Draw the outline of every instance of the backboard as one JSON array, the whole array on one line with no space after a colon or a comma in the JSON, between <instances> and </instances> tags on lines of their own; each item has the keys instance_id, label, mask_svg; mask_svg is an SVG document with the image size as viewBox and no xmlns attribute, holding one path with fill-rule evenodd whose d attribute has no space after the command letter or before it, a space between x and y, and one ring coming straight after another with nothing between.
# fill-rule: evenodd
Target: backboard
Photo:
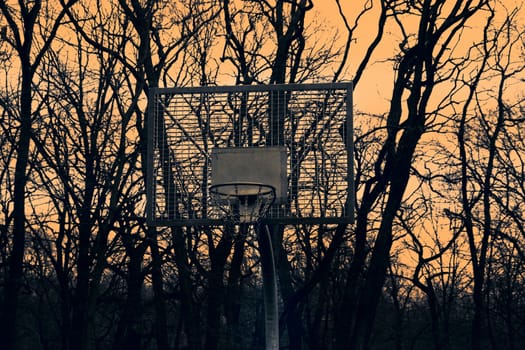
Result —
<instances>
[{"instance_id":1,"label":"backboard","mask_svg":"<svg viewBox=\"0 0 525 350\"><path fill-rule=\"evenodd\" d=\"M221 212L210 199L210 186L223 182L253 182L267 184L275 188L276 198L264 221L271 223L291 224L310 223L353 223L354 212L353 139L352 114L352 83L332 83L328 84L302 84L227 86L180 88L158 88L151 91L148 115L147 204L147 217L149 225L166 226L214 225L222 223Z\"/></svg>"},{"instance_id":2,"label":"backboard","mask_svg":"<svg viewBox=\"0 0 525 350\"><path fill-rule=\"evenodd\" d=\"M272 186L275 190L275 203L287 203L287 176L286 167L287 153L285 146L272 146L270 147L238 147L216 148L212 149L211 168L211 186L215 185L239 183L257 183Z\"/></svg>"}]
</instances>

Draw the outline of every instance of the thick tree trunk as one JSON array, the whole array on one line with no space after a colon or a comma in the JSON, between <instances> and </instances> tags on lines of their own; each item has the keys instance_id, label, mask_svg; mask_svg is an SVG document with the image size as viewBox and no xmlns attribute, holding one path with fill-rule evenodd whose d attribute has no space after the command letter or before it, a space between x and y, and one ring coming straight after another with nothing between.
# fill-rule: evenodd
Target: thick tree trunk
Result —
<instances>
[{"instance_id":1,"label":"thick tree trunk","mask_svg":"<svg viewBox=\"0 0 525 350\"><path fill-rule=\"evenodd\" d=\"M226 333L227 339L227 349L232 350L242 350L245 339L241 333L240 325L241 299L242 295L241 272L245 249L245 243L244 239L237 239L234 244L233 255L231 259L224 305L227 325ZM245 236L247 232L242 232L239 234Z\"/></svg>"},{"instance_id":2,"label":"thick tree trunk","mask_svg":"<svg viewBox=\"0 0 525 350\"><path fill-rule=\"evenodd\" d=\"M31 132L31 80L26 77L29 73L23 74L21 98L21 120L19 136L17 143L17 155L15 167L14 187L13 196L13 220L12 243L11 254L8 261L8 271L3 302L0 329L0 338L4 349L8 350L15 349L16 345L17 327L17 320L19 293L22 284L23 272L23 263L25 251L25 222L26 224L25 204L27 177L27 168L29 160L29 152Z\"/></svg>"},{"instance_id":3,"label":"thick tree trunk","mask_svg":"<svg viewBox=\"0 0 525 350\"><path fill-rule=\"evenodd\" d=\"M162 274L162 259L157 242L156 231L155 227L149 227L147 233L150 241L150 245L152 264L152 282L154 293L155 319L155 331L157 346L157 350L168 350L169 348L167 328L167 314L164 292L164 286Z\"/></svg>"},{"instance_id":4,"label":"thick tree trunk","mask_svg":"<svg viewBox=\"0 0 525 350\"><path fill-rule=\"evenodd\" d=\"M142 268L143 258L146 245L142 244L137 247L133 247L133 241L123 238L129 259L127 277L127 294L124 306L121 314L112 346L113 350L128 349L142 349L142 331L141 327L142 311L142 290L144 279Z\"/></svg>"},{"instance_id":5,"label":"thick tree trunk","mask_svg":"<svg viewBox=\"0 0 525 350\"><path fill-rule=\"evenodd\" d=\"M90 319L91 315L90 304L90 285L92 261L90 256L91 238L93 225L91 215L91 209L96 181L95 179L93 166L94 158L88 154L86 157L86 176L83 201L81 210L79 214L78 258L77 263L77 282L75 290L72 320L72 334L71 345L73 349L83 350L87 350L91 348L90 329Z\"/></svg>"},{"instance_id":6,"label":"thick tree trunk","mask_svg":"<svg viewBox=\"0 0 525 350\"><path fill-rule=\"evenodd\" d=\"M208 278L208 305L207 316L206 339L206 350L215 350L220 348L220 340L223 335L220 319L222 314L221 309L224 304L225 300L224 296L225 292L224 279L225 265L231 250L232 244L232 233L228 224L224 229L224 233L216 247L209 247L211 266ZM209 244L213 245L213 239L211 239ZM208 234L213 236L213 233Z\"/></svg>"},{"instance_id":7,"label":"thick tree trunk","mask_svg":"<svg viewBox=\"0 0 525 350\"><path fill-rule=\"evenodd\" d=\"M185 244L186 234L182 228L173 228L172 237L175 253L174 252L175 262L177 267L180 286L180 302L184 323L184 327L189 345L189 350L198 350L202 349L202 337L200 321L201 316L193 297L193 290L194 290L191 279L190 267L188 263L188 258Z\"/></svg>"},{"instance_id":8,"label":"thick tree trunk","mask_svg":"<svg viewBox=\"0 0 525 350\"><path fill-rule=\"evenodd\" d=\"M22 284L26 234L25 230L26 218L25 208L26 202L26 186L28 177L27 170L29 162L29 156L32 122L32 110L31 106L32 100L32 78L33 74L29 60L29 52L22 57L22 74L20 104L20 116L19 137L16 146L17 153L15 166L13 200L13 225L11 254L8 261L8 268L7 277L0 321L0 337L2 344L6 350L16 349L18 303L20 290Z\"/></svg>"},{"instance_id":9,"label":"thick tree trunk","mask_svg":"<svg viewBox=\"0 0 525 350\"><path fill-rule=\"evenodd\" d=\"M298 314L297 307L299 303L293 301L295 294L294 286L292 284L292 279L291 275L292 267L291 267L287 257L287 253L282 244L283 241L284 227L280 225L273 225L272 230L271 237L277 237L273 241L278 243L275 246L275 255L277 258L277 272L279 276L279 280L281 296L286 307L286 314L284 315L286 324L289 344L289 348L292 350L297 350L302 349L303 336L302 331L302 325L303 321Z\"/></svg>"},{"instance_id":10,"label":"thick tree trunk","mask_svg":"<svg viewBox=\"0 0 525 350\"><path fill-rule=\"evenodd\" d=\"M278 304L277 281L274 254L271 233L267 225L261 225L258 229L258 237L261 265L263 280L264 307L265 323L265 350L279 350L279 321Z\"/></svg>"}]
</instances>

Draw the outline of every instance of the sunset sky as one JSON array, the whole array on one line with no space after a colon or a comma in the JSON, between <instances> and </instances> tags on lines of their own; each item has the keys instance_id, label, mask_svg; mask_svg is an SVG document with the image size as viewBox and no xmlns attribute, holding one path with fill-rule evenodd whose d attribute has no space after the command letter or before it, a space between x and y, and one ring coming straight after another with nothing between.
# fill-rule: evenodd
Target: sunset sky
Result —
<instances>
[{"instance_id":1,"label":"sunset sky","mask_svg":"<svg viewBox=\"0 0 525 350\"><path fill-rule=\"evenodd\" d=\"M390 20L390 26L386 28L383 41L376 50L369 65L354 92L354 103L357 111L378 114L382 114L388 111L388 103L391 96L391 88L394 78L393 64L390 60L399 50L399 42L401 38L398 27ZM326 32L322 34L322 40L328 40L333 36L329 33L338 33L338 41L340 45L344 45L347 32L338 10L335 0L314 0L314 8L308 13L307 18L312 21L322 23L326 26ZM355 40L352 45L347 72L345 79L351 80L358 64L373 37L377 31L377 10L372 10L361 18L355 34ZM486 22L486 14L478 14L469 20L469 27L465 28L461 40L456 48L458 52L469 47L475 42L480 40L483 27ZM509 11L521 5L516 24L525 23L525 11L522 0L501 0L494 23L501 23L506 13L505 8ZM353 23L356 13L354 9L362 9L365 1L347 1L341 0L341 4L349 23ZM519 93L524 88L516 87L516 92ZM372 1L376 7L376 1Z\"/></svg>"},{"instance_id":2,"label":"sunset sky","mask_svg":"<svg viewBox=\"0 0 525 350\"><path fill-rule=\"evenodd\" d=\"M304 14L303 0L178 1L174 0L0 0L0 293L0 347L7 349L212 349L217 350L262 349L267 322L263 322L264 282L273 277L273 324L281 335L281 348L322 350L403 349L493 349L513 338L502 350L525 348L525 178L525 96L525 12L522 8L505 26L501 23L525 0L340 0L349 25L355 28L344 72L333 80L348 34L334 0L311 0L315 7ZM383 35L352 95L352 84L270 85L264 83L352 81L376 34L379 5L395 2L397 17L389 17ZM463 24L468 11L448 17L450 8L466 3L476 15ZM273 185L281 188L282 199L273 205ZM226 166L215 164L221 149L226 150ZM488 6L495 6L495 18L487 27ZM269 275L261 266L275 262L278 268ZM213 192L214 185L225 185L232 191ZM276 162L279 170L259 177ZM260 156L270 147L275 147L273 156ZM419 22L430 27L417 32ZM283 35L288 24L293 35ZM265 214L268 222L254 221ZM373 9L359 16L367 5Z\"/></svg>"}]
</instances>

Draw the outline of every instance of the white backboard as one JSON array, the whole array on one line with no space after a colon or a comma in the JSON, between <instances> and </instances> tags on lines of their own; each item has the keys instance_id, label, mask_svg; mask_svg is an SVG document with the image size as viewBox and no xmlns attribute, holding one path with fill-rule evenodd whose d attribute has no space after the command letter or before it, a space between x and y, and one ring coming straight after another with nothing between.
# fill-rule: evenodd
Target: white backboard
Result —
<instances>
[{"instance_id":1,"label":"white backboard","mask_svg":"<svg viewBox=\"0 0 525 350\"><path fill-rule=\"evenodd\" d=\"M236 148L216 148L212 150L211 167L212 177L211 179L212 185L239 183L252 183L268 185L274 187L276 196L276 203L282 203L286 201L287 197L286 162L287 153L285 147L238 147Z\"/></svg>"}]
</instances>

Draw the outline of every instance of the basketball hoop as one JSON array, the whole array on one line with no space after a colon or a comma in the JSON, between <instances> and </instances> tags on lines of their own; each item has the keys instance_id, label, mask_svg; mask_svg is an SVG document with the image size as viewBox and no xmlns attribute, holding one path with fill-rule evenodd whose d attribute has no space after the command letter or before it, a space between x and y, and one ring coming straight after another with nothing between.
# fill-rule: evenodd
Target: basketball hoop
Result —
<instances>
[{"instance_id":1,"label":"basketball hoop","mask_svg":"<svg viewBox=\"0 0 525 350\"><path fill-rule=\"evenodd\" d=\"M271 185L275 190L275 199L270 211L262 221L281 225L330 224L348 224L353 222L355 198L353 127L353 84L349 81L317 84L253 84L249 85L152 88L149 95L146 171L147 224L153 226L170 226L197 227L221 225L225 219L220 203L215 206L210 197L210 186L222 184L249 183Z\"/></svg>"},{"instance_id":2,"label":"basketball hoop","mask_svg":"<svg viewBox=\"0 0 525 350\"><path fill-rule=\"evenodd\" d=\"M212 205L220 209L225 214L225 219L236 224L252 224L258 222L260 218L265 216L267 212L274 202L276 197L275 188L271 185L256 183L238 182L240 183L232 183L218 184L214 185L209 188Z\"/></svg>"}]
</instances>

